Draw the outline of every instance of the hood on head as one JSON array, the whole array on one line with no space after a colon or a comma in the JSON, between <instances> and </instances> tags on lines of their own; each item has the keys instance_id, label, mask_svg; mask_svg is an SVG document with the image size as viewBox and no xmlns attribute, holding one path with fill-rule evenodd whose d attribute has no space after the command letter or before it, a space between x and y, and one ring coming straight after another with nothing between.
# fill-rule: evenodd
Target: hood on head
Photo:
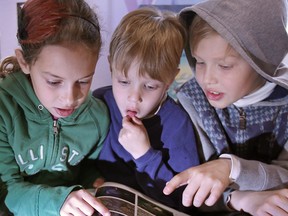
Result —
<instances>
[{"instance_id":1,"label":"hood on head","mask_svg":"<svg viewBox=\"0 0 288 216\"><path fill-rule=\"evenodd\" d=\"M196 14L202 18L222 36L251 66L254 70L266 79L288 89L288 66L284 65L283 61L288 51L288 39L286 27L287 25L287 0L208 0L180 10L179 18L188 30L191 23ZM195 61L192 57L189 45L189 43L185 49L189 64L194 70Z\"/></svg>"}]
</instances>

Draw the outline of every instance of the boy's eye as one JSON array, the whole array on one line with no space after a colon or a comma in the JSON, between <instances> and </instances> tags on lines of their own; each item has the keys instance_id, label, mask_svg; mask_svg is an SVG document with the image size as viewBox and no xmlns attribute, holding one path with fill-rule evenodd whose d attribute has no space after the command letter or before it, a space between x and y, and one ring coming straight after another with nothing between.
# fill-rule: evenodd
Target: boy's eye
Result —
<instances>
[{"instance_id":1,"label":"boy's eye","mask_svg":"<svg viewBox=\"0 0 288 216\"><path fill-rule=\"evenodd\" d=\"M219 65L219 67L225 70L228 70L232 68L232 66L228 65Z\"/></svg>"},{"instance_id":2,"label":"boy's eye","mask_svg":"<svg viewBox=\"0 0 288 216\"><path fill-rule=\"evenodd\" d=\"M153 90L157 89L157 86L153 85L145 85L145 88L149 90Z\"/></svg>"},{"instance_id":3,"label":"boy's eye","mask_svg":"<svg viewBox=\"0 0 288 216\"><path fill-rule=\"evenodd\" d=\"M196 65L204 65L204 62L198 61L196 61Z\"/></svg>"},{"instance_id":4,"label":"boy's eye","mask_svg":"<svg viewBox=\"0 0 288 216\"><path fill-rule=\"evenodd\" d=\"M198 58L194 57L193 59L195 60L196 64L203 64L204 62L204 61Z\"/></svg>"},{"instance_id":5,"label":"boy's eye","mask_svg":"<svg viewBox=\"0 0 288 216\"><path fill-rule=\"evenodd\" d=\"M196 65L194 66L198 67L202 67L206 64L202 61L196 60Z\"/></svg>"},{"instance_id":6,"label":"boy's eye","mask_svg":"<svg viewBox=\"0 0 288 216\"><path fill-rule=\"evenodd\" d=\"M122 85L128 85L129 83L129 81L125 80L119 80L118 82Z\"/></svg>"}]
</instances>

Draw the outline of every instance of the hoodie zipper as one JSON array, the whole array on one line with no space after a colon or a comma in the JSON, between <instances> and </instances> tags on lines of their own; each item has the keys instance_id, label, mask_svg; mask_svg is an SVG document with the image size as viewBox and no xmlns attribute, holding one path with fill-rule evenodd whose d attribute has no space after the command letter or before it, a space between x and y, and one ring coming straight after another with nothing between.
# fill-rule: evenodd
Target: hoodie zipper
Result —
<instances>
[{"instance_id":1,"label":"hoodie zipper","mask_svg":"<svg viewBox=\"0 0 288 216\"><path fill-rule=\"evenodd\" d=\"M242 109L244 108L239 108L239 112L240 118L239 116L240 121L239 119L239 125L241 130L245 130L246 128L246 114L244 110Z\"/></svg>"},{"instance_id":2,"label":"hoodie zipper","mask_svg":"<svg viewBox=\"0 0 288 216\"><path fill-rule=\"evenodd\" d=\"M53 127L54 135L57 135L58 133L58 131L57 120L53 120Z\"/></svg>"},{"instance_id":3,"label":"hoodie zipper","mask_svg":"<svg viewBox=\"0 0 288 216\"><path fill-rule=\"evenodd\" d=\"M59 148L58 143L58 137L59 129L58 122L57 120L53 120L53 132L54 136L53 134L54 139L53 146L51 149L52 150L51 152L50 159L51 157L50 164L55 165L56 160L57 156L58 148Z\"/></svg>"}]
</instances>

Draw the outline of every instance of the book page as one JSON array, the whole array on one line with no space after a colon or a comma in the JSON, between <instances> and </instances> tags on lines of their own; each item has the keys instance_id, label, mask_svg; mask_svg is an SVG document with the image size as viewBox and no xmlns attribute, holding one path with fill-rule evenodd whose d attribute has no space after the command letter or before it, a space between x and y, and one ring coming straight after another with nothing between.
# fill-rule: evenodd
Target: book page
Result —
<instances>
[{"instance_id":1,"label":"book page","mask_svg":"<svg viewBox=\"0 0 288 216\"><path fill-rule=\"evenodd\" d=\"M97 188L95 196L110 210L112 216L187 216L187 214L183 213L157 202L141 193L127 186L120 184L112 182L105 182L102 186ZM99 213L95 213L94 216L100 215Z\"/></svg>"}]
</instances>

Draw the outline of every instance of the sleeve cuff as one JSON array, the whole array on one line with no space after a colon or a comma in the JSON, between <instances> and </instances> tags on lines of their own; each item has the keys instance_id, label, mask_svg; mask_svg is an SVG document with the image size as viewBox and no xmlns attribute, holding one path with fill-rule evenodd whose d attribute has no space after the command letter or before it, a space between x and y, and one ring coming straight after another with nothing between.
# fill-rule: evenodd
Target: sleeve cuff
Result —
<instances>
[{"instance_id":1,"label":"sleeve cuff","mask_svg":"<svg viewBox=\"0 0 288 216\"><path fill-rule=\"evenodd\" d=\"M229 154L221 154L219 158L230 159L231 161L231 170L229 176L229 178L231 182L235 182L236 180L239 176L241 168L240 162L237 158L236 156Z\"/></svg>"}]
</instances>

